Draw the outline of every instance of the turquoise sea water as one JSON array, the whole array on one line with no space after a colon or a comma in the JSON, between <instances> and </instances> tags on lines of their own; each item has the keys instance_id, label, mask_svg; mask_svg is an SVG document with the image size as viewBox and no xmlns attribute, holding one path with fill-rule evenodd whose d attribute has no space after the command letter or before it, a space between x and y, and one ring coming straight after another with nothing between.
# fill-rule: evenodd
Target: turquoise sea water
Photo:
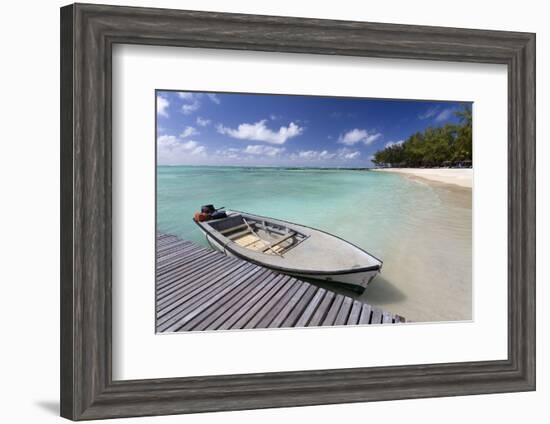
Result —
<instances>
[{"instance_id":1,"label":"turquoise sea water","mask_svg":"<svg viewBox=\"0 0 550 424\"><path fill-rule=\"evenodd\" d=\"M397 174L351 170L171 166L158 166L157 171L157 230L175 235L208 246L205 240L192 221L193 214L204 204L211 204L300 223L327 231L355 243L384 261L383 270L363 295L367 300L417 321L471 319L471 190L432 184L410 179Z\"/></svg>"}]
</instances>

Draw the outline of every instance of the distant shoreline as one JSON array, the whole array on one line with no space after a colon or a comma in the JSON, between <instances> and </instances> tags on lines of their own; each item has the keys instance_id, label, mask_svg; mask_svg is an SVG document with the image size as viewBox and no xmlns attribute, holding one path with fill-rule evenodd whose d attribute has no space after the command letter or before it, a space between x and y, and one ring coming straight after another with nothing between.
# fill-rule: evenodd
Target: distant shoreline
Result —
<instances>
[{"instance_id":1,"label":"distant shoreline","mask_svg":"<svg viewBox=\"0 0 550 424\"><path fill-rule=\"evenodd\" d=\"M469 168L386 168L371 169L376 172L389 172L398 173L410 177L420 178L429 181L460 186L464 188L472 188L473 182L473 169Z\"/></svg>"},{"instance_id":2,"label":"distant shoreline","mask_svg":"<svg viewBox=\"0 0 550 424\"><path fill-rule=\"evenodd\" d=\"M276 170L287 171L326 171L385 172L399 173L407 177L414 178L418 178L430 182L454 185L464 188L472 188L473 173L471 168L384 168L350 167L335 167L291 166L243 165L192 165L176 164L172 165L162 164L157 164L156 168L176 168L180 167L191 168L248 169Z\"/></svg>"},{"instance_id":3,"label":"distant shoreline","mask_svg":"<svg viewBox=\"0 0 550 424\"><path fill-rule=\"evenodd\" d=\"M294 170L334 170L357 171L367 171L372 170L375 168L363 167L334 167L306 166L290 166L258 165L210 165L204 164L200 165L176 164L156 164L156 167L185 167L202 168L206 167L211 168L237 168L260 169L271 169Z\"/></svg>"}]
</instances>

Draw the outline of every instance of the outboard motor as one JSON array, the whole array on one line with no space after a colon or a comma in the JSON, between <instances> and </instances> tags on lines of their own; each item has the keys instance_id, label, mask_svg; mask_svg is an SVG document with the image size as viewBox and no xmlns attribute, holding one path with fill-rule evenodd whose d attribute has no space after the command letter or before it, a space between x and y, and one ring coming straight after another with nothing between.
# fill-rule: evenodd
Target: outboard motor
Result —
<instances>
[{"instance_id":1,"label":"outboard motor","mask_svg":"<svg viewBox=\"0 0 550 424\"><path fill-rule=\"evenodd\" d=\"M218 208L214 208L213 205L207 205L203 207L209 208L210 207L214 210L210 214L211 219L219 219L226 218L227 216L226 212L222 210L225 207Z\"/></svg>"},{"instance_id":2,"label":"outboard motor","mask_svg":"<svg viewBox=\"0 0 550 424\"><path fill-rule=\"evenodd\" d=\"M219 219L227 217L226 211L220 210L224 207L217 209L213 205L209 204L210 205L205 205L201 206L201 212L199 213L197 212L194 217L194 220L200 222L206 221L212 219Z\"/></svg>"},{"instance_id":3,"label":"outboard motor","mask_svg":"<svg viewBox=\"0 0 550 424\"><path fill-rule=\"evenodd\" d=\"M216 210L213 205L209 204L210 205L205 205L201 206L201 213L212 214L215 212L216 212Z\"/></svg>"},{"instance_id":4,"label":"outboard motor","mask_svg":"<svg viewBox=\"0 0 550 424\"><path fill-rule=\"evenodd\" d=\"M227 216L226 212L222 210L216 210L215 212L211 214L211 219L217 219L226 218Z\"/></svg>"}]
</instances>

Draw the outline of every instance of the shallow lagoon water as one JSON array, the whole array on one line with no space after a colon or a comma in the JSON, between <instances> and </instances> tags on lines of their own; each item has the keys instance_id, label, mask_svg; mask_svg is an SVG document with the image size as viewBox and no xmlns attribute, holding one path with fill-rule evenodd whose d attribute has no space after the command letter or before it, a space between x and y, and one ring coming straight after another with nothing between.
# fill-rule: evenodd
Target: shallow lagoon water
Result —
<instances>
[{"instance_id":1,"label":"shallow lagoon water","mask_svg":"<svg viewBox=\"0 0 550 424\"><path fill-rule=\"evenodd\" d=\"M359 298L417 322L459 320L471 320L472 272L472 223L471 190L447 185L430 183L396 174L351 170L221 167L159 166L157 170L157 230L176 235L208 247L203 235L192 221L193 213L208 203L299 223L321 229L351 241L384 261L383 270Z\"/></svg>"}]
</instances>

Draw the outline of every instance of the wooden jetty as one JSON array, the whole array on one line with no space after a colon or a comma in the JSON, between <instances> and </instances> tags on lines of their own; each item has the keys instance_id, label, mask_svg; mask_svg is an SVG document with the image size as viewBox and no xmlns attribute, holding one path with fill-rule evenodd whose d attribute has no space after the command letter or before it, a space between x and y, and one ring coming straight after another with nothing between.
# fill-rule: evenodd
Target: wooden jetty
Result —
<instances>
[{"instance_id":1,"label":"wooden jetty","mask_svg":"<svg viewBox=\"0 0 550 424\"><path fill-rule=\"evenodd\" d=\"M167 332L227 330L240 329L385 324L405 322L404 318L315 285L250 263L234 257L228 257L218 252L204 248L192 242L183 240L173 235L157 234L156 259L156 332Z\"/></svg>"}]
</instances>

